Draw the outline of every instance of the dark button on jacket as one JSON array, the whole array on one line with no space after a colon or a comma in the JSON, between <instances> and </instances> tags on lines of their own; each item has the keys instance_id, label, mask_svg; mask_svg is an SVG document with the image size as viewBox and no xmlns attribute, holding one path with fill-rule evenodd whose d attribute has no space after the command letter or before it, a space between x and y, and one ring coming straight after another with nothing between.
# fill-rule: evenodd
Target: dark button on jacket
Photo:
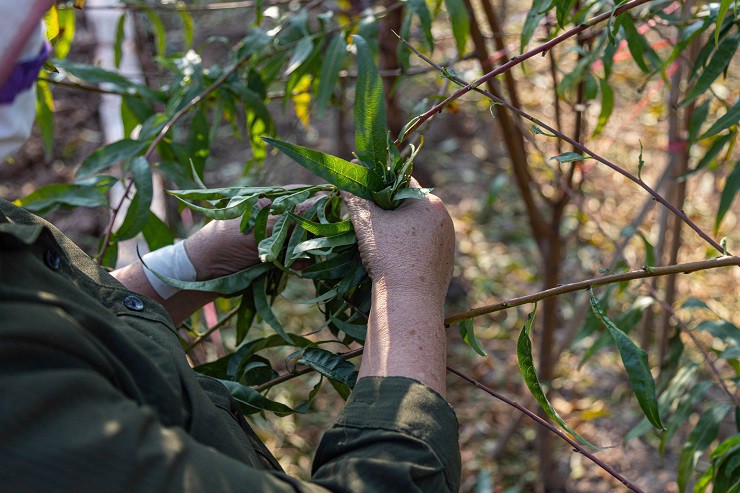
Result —
<instances>
[{"instance_id":1,"label":"dark button on jacket","mask_svg":"<svg viewBox=\"0 0 740 493\"><path fill-rule=\"evenodd\" d=\"M122 286L49 223L0 199L0 458L0 491L69 491L286 492L457 491L459 483L460 463L455 414L443 399L427 387L406 378L363 378L358 382L336 424L325 433L315 457L311 481L303 482L286 475L240 414L226 388L216 380L195 374L187 363L176 330L164 309L159 304Z\"/></svg>"}]
</instances>

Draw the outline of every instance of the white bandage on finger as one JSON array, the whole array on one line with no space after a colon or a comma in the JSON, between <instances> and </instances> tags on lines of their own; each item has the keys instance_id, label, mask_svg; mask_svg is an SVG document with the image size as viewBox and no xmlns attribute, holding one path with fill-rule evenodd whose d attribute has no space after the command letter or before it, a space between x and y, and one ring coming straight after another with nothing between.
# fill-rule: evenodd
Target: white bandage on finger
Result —
<instances>
[{"instance_id":1,"label":"white bandage on finger","mask_svg":"<svg viewBox=\"0 0 740 493\"><path fill-rule=\"evenodd\" d=\"M152 287L162 299L167 300L181 290L160 280L152 271L156 272L163 276L183 281L196 281L196 272L194 267L188 256L182 241L175 244L164 247L143 256L144 272L149 282Z\"/></svg>"}]
</instances>

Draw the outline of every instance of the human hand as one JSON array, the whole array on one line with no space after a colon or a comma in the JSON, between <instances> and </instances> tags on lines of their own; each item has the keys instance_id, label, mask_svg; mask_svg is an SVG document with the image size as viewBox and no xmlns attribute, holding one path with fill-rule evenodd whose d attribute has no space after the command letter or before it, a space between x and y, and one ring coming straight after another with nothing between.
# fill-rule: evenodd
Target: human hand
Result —
<instances>
[{"instance_id":1,"label":"human hand","mask_svg":"<svg viewBox=\"0 0 740 493\"><path fill-rule=\"evenodd\" d=\"M411 292L422 295L431 302L443 303L445 298L453 270L455 242L453 223L442 201L431 193L422 199L405 200L397 209L391 211L382 209L369 201L349 194L343 194L357 235L359 248L364 266L375 283L382 279L386 289L396 292ZM419 187L414 179L411 186Z\"/></svg>"},{"instance_id":2,"label":"human hand","mask_svg":"<svg viewBox=\"0 0 740 493\"><path fill-rule=\"evenodd\" d=\"M213 220L185 240L185 249L191 262L195 268L198 280L207 280L231 274L260 263L258 247L253 230L245 234L241 231L241 218L227 220ZM296 206L295 213L300 215L306 212L321 195L317 194L310 199ZM279 216L275 215L268 216L267 233L271 234L272 228ZM266 198L261 198L254 207L261 209L270 205L271 201ZM292 185L284 187L288 189L303 185Z\"/></svg>"}]
</instances>

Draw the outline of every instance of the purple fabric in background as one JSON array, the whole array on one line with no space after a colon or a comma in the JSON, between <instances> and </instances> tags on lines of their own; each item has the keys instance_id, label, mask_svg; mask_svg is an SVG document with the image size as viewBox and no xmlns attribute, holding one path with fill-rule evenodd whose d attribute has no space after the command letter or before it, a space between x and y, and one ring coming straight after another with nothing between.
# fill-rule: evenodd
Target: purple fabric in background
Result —
<instances>
[{"instance_id":1,"label":"purple fabric in background","mask_svg":"<svg viewBox=\"0 0 740 493\"><path fill-rule=\"evenodd\" d=\"M33 59L19 63L15 67L13 71L0 89L0 104L11 104L19 94L31 88L34 83L37 80L39 71L45 62L50 53L51 47L48 41L44 39L44 43L38 55Z\"/></svg>"}]
</instances>

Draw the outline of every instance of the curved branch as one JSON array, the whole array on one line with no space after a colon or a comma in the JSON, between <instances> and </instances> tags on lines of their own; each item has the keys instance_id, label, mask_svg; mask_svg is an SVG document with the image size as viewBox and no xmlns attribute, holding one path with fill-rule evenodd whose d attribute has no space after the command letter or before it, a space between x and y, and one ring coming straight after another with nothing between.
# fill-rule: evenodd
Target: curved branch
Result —
<instances>
[{"instance_id":1,"label":"curved branch","mask_svg":"<svg viewBox=\"0 0 740 493\"><path fill-rule=\"evenodd\" d=\"M466 312L454 315L445 319L445 325L450 326L463 320L474 317L507 309L512 307L535 302L548 298L575 291L583 290L588 288L638 279L662 276L681 273L686 274L702 270L731 266L740 266L740 257L730 256L724 256L716 259L657 267L644 267L643 269L565 284L542 291L470 310Z\"/></svg>"},{"instance_id":2,"label":"curved branch","mask_svg":"<svg viewBox=\"0 0 740 493\"><path fill-rule=\"evenodd\" d=\"M559 138L564 140L583 153L604 164L638 185L649 193L654 199L662 204L691 228L703 239L720 253L727 253L720 244L715 241L688 217L683 210L677 208L640 178L619 166L602 157L582 144L562 133L550 126L489 92L474 86L478 81L464 87L481 94L535 124L547 130ZM407 41L400 37L402 42L423 60L438 69L447 77L461 84L468 84L464 80L447 71L430 59L422 54ZM424 113L399 139L403 140L424 122Z\"/></svg>"},{"instance_id":3,"label":"curved branch","mask_svg":"<svg viewBox=\"0 0 740 493\"><path fill-rule=\"evenodd\" d=\"M647 3L651 0L634 0L612 11L606 12L589 20L541 45L519 56L513 57L506 63L479 78L473 82L458 90L447 98L433 107L423 114L419 118L395 143L399 144L415 131L426 121L438 113L452 102L468 92L477 88L483 83L505 72L524 61L537 55L546 52L559 44L592 26L640 5Z\"/></svg>"},{"instance_id":4,"label":"curved branch","mask_svg":"<svg viewBox=\"0 0 740 493\"><path fill-rule=\"evenodd\" d=\"M642 492L640 488L625 478L608 465L596 457L567 435L532 411L488 387L459 371L447 365L447 370L464 380L494 397L517 409L529 417L538 424L542 425L572 446L574 450L593 462L619 481L631 491Z\"/></svg>"}]
</instances>

